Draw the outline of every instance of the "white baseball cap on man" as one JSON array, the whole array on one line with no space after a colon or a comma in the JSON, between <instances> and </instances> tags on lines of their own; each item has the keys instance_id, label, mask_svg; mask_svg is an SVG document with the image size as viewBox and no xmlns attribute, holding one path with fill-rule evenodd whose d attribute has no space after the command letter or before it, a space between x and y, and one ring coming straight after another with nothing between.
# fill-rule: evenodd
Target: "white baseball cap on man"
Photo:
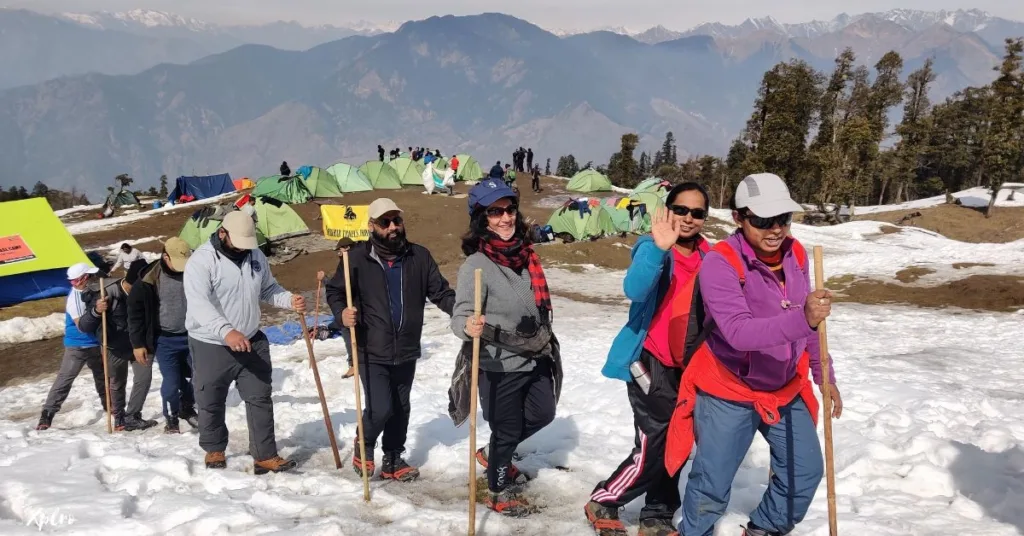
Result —
<instances>
[{"instance_id":1,"label":"white baseball cap on man","mask_svg":"<svg viewBox=\"0 0 1024 536\"><path fill-rule=\"evenodd\" d=\"M76 280L84 276L98 273L99 269L86 263L76 263L67 269L67 278L70 282Z\"/></svg>"},{"instance_id":2,"label":"white baseball cap on man","mask_svg":"<svg viewBox=\"0 0 1024 536\"><path fill-rule=\"evenodd\" d=\"M772 173L759 173L750 175L743 179L737 187L735 195L735 200L737 209L746 208L758 217L769 218L787 213L804 212L804 208L791 198L789 190L782 178Z\"/></svg>"},{"instance_id":3,"label":"white baseball cap on man","mask_svg":"<svg viewBox=\"0 0 1024 536\"><path fill-rule=\"evenodd\" d=\"M258 243L256 235L255 223L249 215L240 211L232 211L224 217L221 227L227 231L232 246L238 249L246 249L250 250L258 248Z\"/></svg>"},{"instance_id":4,"label":"white baseball cap on man","mask_svg":"<svg viewBox=\"0 0 1024 536\"><path fill-rule=\"evenodd\" d=\"M369 205L368 210L368 216L375 220L381 217L386 213L391 212L403 212L391 199L385 198L378 198Z\"/></svg>"}]
</instances>

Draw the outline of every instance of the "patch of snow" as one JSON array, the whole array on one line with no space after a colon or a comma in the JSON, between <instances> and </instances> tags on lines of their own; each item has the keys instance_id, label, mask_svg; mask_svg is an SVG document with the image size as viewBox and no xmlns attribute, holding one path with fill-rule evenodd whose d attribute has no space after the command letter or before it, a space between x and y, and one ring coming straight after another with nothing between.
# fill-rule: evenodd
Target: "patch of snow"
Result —
<instances>
[{"instance_id":1,"label":"patch of snow","mask_svg":"<svg viewBox=\"0 0 1024 536\"><path fill-rule=\"evenodd\" d=\"M152 236L143 238L120 241L109 245L89 248L86 251L92 251L111 252L116 253L116 251L122 244L127 243L132 246L153 241L161 241L165 236Z\"/></svg>"},{"instance_id":2,"label":"patch of snow","mask_svg":"<svg viewBox=\"0 0 1024 536\"><path fill-rule=\"evenodd\" d=\"M904 210L929 208L947 203L945 195L940 195L932 197L916 200L899 204L855 207L855 214L859 215ZM990 201L991 191L985 187L976 187L952 194L956 198L960 200L963 206L978 208L986 207ZM1024 183L1016 189L1002 189L997 196L996 207L1024 207ZM841 214L848 214L848 207L842 207Z\"/></svg>"},{"instance_id":3,"label":"patch of snow","mask_svg":"<svg viewBox=\"0 0 1024 536\"><path fill-rule=\"evenodd\" d=\"M36 318L17 317L0 322L0 344L18 344L48 339L62 335L64 331L64 313L53 313L48 316Z\"/></svg>"},{"instance_id":4,"label":"patch of snow","mask_svg":"<svg viewBox=\"0 0 1024 536\"><path fill-rule=\"evenodd\" d=\"M238 195L236 191L214 197L191 202L183 205L165 205L160 208L138 213L119 216L112 218L91 220L72 224L65 226L72 235L78 235L116 228L122 225L151 217L159 216L171 211L217 203Z\"/></svg>"},{"instance_id":5,"label":"patch of snow","mask_svg":"<svg viewBox=\"0 0 1024 536\"><path fill-rule=\"evenodd\" d=\"M103 204L97 204L95 205L81 205L75 206L71 208L58 210L53 213L59 217L78 212L85 211L98 210L103 208Z\"/></svg>"}]
</instances>

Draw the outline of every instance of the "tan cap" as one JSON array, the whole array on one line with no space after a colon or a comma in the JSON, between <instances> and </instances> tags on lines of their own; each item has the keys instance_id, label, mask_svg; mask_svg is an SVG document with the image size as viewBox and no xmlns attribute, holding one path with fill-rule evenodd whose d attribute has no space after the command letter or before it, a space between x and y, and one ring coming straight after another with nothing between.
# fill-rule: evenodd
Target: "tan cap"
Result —
<instances>
[{"instance_id":1,"label":"tan cap","mask_svg":"<svg viewBox=\"0 0 1024 536\"><path fill-rule=\"evenodd\" d=\"M171 269L177 272L184 272L186 264L192 253L188 244L182 239L178 237L171 237L164 244L164 251L168 256Z\"/></svg>"},{"instance_id":2,"label":"tan cap","mask_svg":"<svg viewBox=\"0 0 1024 536\"><path fill-rule=\"evenodd\" d=\"M392 211L403 212L391 199L385 198L378 198L369 205L368 214L370 218L377 219L381 217L385 214Z\"/></svg>"},{"instance_id":3,"label":"tan cap","mask_svg":"<svg viewBox=\"0 0 1024 536\"><path fill-rule=\"evenodd\" d=\"M225 216L222 222L222 228L228 232L230 241L232 246L238 249L256 249L258 245L255 228L255 224L249 215L239 211L233 211Z\"/></svg>"}]
</instances>

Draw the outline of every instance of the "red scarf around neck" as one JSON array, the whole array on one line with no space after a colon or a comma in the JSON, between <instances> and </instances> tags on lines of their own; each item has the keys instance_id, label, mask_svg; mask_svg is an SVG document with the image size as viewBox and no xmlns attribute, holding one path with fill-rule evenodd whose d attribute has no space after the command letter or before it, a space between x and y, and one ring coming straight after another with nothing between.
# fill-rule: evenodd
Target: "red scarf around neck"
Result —
<instances>
[{"instance_id":1,"label":"red scarf around neck","mask_svg":"<svg viewBox=\"0 0 1024 536\"><path fill-rule=\"evenodd\" d=\"M525 243L522 238L515 237L506 241L492 234L489 238L480 240L480 251L495 263L517 271L527 267L535 297L535 302L542 314L552 311L551 298L545 275L541 265L539 257L530 245Z\"/></svg>"}]
</instances>

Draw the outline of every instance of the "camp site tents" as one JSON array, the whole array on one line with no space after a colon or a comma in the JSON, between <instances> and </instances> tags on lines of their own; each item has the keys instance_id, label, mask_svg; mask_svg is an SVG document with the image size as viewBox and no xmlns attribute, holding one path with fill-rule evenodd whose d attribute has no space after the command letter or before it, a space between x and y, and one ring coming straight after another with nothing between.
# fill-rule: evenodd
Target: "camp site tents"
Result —
<instances>
[{"instance_id":1,"label":"camp site tents","mask_svg":"<svg viewBox=\"0 0 1024 536\"><path fill-rule=\"evenodd\" d=\"M309 192L312 198L329 198L342 197L343 194L335 177L327 171L318 167L314 167L304 166L301 171L297 175L304 180L306 188ZM286 202L294 202L285 199Z\"/></svg>"},{"instance_id":2,"label":"camp site tents","mask_svg":"<svg viewBox=\"0 0 1024 536\"><path fill-rule=\"evenodd\" d=\"M122 190L115 193L111 193L104 202L104 207L108 207L115 208L123 206L128 206L139 205L140 203L139 199L131 192L126 190Z\"/></svg>"},{"instance_id":3,"label":"camp site tents","mask_svg":"<svg viewBox=\"0 0 1024 536\"><path fill-rule=\"evenodd\" d=\"M653 193L662 197L666 196L671 187L669 182L656 177L651 177L642 181L634 188L632 193Z\"/></svg>"},{"instance_id":4,"label":"camp site tents","mask_svg":"<svg viewBox=\"0 0 1024 536\"><path fill-rule=\"evenodd\" d=\"M338 163L328 167L326 171L334 177L341 192L346 193L361 192L374 190L369 178L357 168L346 163Z\"/></svg>"},{"instance_id":5,"label":"camp site tents","mask_svg":"<svg viewBox=\"0 0 1024 536\"><path fill-rule=\"evenodd\" d=\"M646 210L653 213L659 208L665 206L665 198L654 193L648 192L642 192L638 193L633 193L629 195L630 204L642 204L646 205Z\"/></svg>"},{"instance_id":6,"label":"camp site tents","mask_svg":"<svg viewBox=\"0 0 1024 536\"><path fill-rule=\"evenodd\" d=\"M279 175L276 175L260 179L250 194L255 197L269 197L286 203L299 204L308 202L313 196L307 188L304 180L298 176L283 177Z\"/></svg>"},{"instance_id":7,"label":"camp site tents","mask_svg":"<svg viewBox=\"0 0 1024 536\"><path fill-rule=\"evenodd\" d=\"M470 155L466 154L458 154L457 157L459 161L459 167L456 180L461 181L477 181L483 177L484 173L478 161Z\"/></svg>"},{"instance_id":8,"label":"camp site tents","mask_svg":"<svg viewBox=\"0 0 1024 536\"><path fill-rule=\"evenodd\" d=\"M235 208L225 205L209 205L196 210L185 223L178 236L194 250L201 246L220 226L225 215ZM257 241L261 247L266 244L267 240L257 227Z\"/></svg>"},{"instance_id":9,"label":"camp site tents","mask_svg":"<svg viewBox=\"0 0 1024 536\"><path fill-rule=\"evenodd\" d=\"M395 169L391 167L389 163L381 162L377 160L364 163L358 170L366 176L370 181L372 188L376 190L381 189L401 189L402 185L400 177Z\"/></svg>"},{"instance_id":10,"label":"camp site tents","mask_svg":"<svg viewBox=\"0 0 1024 536\"><path fill-rule=\"evenodd\" d=\"M610 180L605 176L592 169L588 169L579 172L570 180L567 188L569 191L584 192L612 191L612 186Z\"/></svg>"},{"instance_id":11,"label":"camp site tents","mask_svg":"<svg viewBox=\"0 0 1024 536\"><path fill-rule=\"evenodd\" d=\"M0 307L67 294L71 289L66 277L66 268L80 262L93 264L54 212L45 198L32 198L23 200L0 203L0 261Z\"/></svg>"},{"instance_id":12,"label":"camp site tents","mask_svg":"<svg viewBox=\"0 0 1024 536\"><path fill-rule=\"evenodd\" d=\"M240 179L236 179L233 181L233 185L236 191L254 188L256 184L251 180L247 178L242 178Z\"/></svg>"},{"instance_id":13,"label":"camp site tents","mask_svg":"<svg viewBox=\"0 0 1024 536\"><path fill-rule=\"evenodd\" d=\"M652 217L653 213L645 210L640 210L639 206L633 206L631 211L629 207L622 208L605 206L617 229L621 232L626 232L638 234L647 233L651 231Z\"/></svg>"},{"instance_id":14,"label":"camp site tents","mask_svg":"<svg viewBox=\"0 0 1024 536\"><path fill-rule=\"evenodd\" d=\"M600 204L593 205L580 201L571 201L565 206L556 210L547 223L555 234L570 234L575 241L597 238L607 235L614 235L621 232L614 222L608 210Z\"/></svg>"},{"instance_id":15,"label":"camp site tents","mask_svg":"<svg viewBox=\"0 0 1024 536\"><path fill-rule=\"evenodd\" d=\"M205 199L227 193L232 193L236 190L229 174L221 174L209 176L182 176L177 178L175 186L169 197L169 201L176 202L180 197L185 195L193 197L196 200Z\"/></svg>"},{"instance_id":16,"label":"camp site tents","mask_svg":"<svg viewBox=\"0 0 1024 536\"><path fill-rule=\"evenodd\" d=\"M256 227L257 241L261 248L271 241L310 233L307 226L294 210L286 204L271 198L258 198L255 207L257 218ZM234 210L231 206L217 206L204 207L196 211L185 223L179 235L193 249L199 248L219 228L225 215Z\"/></svg>"},{"instance_id":17,"label":"camp site tents","mask_svg":"<svg viewBox=\"0 0 1024 536\"><path fill-rule=\"evenodd\" d=\"M422 174L425 169L425 165L420 161L414 161L408 158L399 158L388 163L398 174L402 186L422 186Z\"/></svg>"}]
</instances>

